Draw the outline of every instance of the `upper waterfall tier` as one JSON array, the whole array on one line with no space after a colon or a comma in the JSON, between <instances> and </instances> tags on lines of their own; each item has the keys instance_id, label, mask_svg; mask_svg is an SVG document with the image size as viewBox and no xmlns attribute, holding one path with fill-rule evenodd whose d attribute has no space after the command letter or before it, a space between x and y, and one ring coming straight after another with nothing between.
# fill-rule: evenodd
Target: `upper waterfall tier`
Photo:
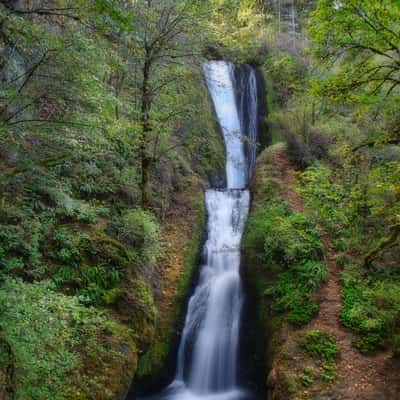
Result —
<instances>
[{"instance_id":1,"label":"upper waterfall tier","mask_svg":"<svg viewBox=\"0 0 400 400\"><path fill-rule=\"evenodd\" d=\"M206 80L225 143L227 157L226 164L227 188L242 189L246 187L251 176L255 161L256 149L256 144L258 136L258 106L257 79L254 69L248 66L236 67L233 63L222 61L211 61L204 64L204 69Z\"/></svg>"}]
</instances>

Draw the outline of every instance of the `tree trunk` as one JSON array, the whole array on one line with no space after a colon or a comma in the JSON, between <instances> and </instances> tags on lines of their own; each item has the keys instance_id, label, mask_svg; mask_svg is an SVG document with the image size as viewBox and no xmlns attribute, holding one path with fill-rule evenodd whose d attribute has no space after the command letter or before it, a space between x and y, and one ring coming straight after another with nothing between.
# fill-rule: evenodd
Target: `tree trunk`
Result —
<instances>
[{"instance_id":1,"label":"tree trunk","mask_svg":"<svg viewBox=\"0 0 400 400\"><path fill-rule=\"evenodd\" d=\"M143 68L143 80L141 92L141 119L142 131L139 152L141 167L141 185L140 183L142 205L144 208L148 208L150 204L150 184L151 170L153 163L152 157L149 154L148 146L149 136L151 132L150 116L151 104L151 96L149 92L149 85L151 62L148 51L146 51L146 59Z\"/></svg>"},{"instance_id":2,"label":"tree trunk","mask_svg":"<svg viewBox=\"0 0 400 400\"><path fill-rule=\"evenodd\" d=\"M364 259L364 267L370 270L372 263L382 251L391 247L396 243L400 234L400 223L397 223L389 227L389 236L382 238L374 248L368 252Z\"/></svg>"}]
</instances>

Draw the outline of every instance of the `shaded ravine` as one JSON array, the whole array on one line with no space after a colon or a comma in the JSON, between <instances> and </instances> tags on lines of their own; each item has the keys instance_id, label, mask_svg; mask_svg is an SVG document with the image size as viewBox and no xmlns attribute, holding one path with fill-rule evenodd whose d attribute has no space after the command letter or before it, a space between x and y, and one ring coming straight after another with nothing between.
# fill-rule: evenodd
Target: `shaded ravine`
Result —
<instances>
[{"instance_id":1,"label":"shaded ravine","mask_svg":"<svg viewBox=\"0 0 400 400\"><path fill-rule=\"evenodd\" d=\"M239 383L239 347L240 325L244 297L240 273L240 244L249 208L250 196L247 187L255 161L256 143L258 135L258 105L257 80L254 69L247 67L239 73L233 64L221 61L212 61L204 64L204 74L225 144L227 157L226 162L226 189L208 189L205 198L207 214L207 238L203 251L204 264L200 268L199 281L189 302L185 321L178 352L176 373L172 383L153 398L162 399L238 399L249 394Z\"/></svg>"}]
</instances>

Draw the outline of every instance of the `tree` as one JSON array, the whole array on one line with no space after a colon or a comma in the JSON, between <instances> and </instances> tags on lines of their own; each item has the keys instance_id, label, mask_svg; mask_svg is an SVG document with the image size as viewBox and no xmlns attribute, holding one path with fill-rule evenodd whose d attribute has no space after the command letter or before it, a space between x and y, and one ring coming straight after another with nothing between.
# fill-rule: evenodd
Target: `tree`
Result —
<instances>
[{"instance_id":1,"label":"tree","mask_svg":"<svg viewBox=\"0 0 400 400\"><path fill-rule=\"evenodd\" d=\"M189 60L200 56L201 34L202 9L199 3L191 1L178 1L174 0L160 1L145 0L135 2L133 8L137 25L134 30L136 50L138 56L135 69L140 71L138 98L139 102L138 118L141 126L141 133L139 141L139 155L141 166L141 179L142 205L148 207L150 203L150 184L151 174L155 163L160 155L159 150L162 133L170 117L171 110L176 115L185 110L185 106L174 101L174 107L165 103L172 101L171 88L179 91L178 86L187 79L187 68ZM167 114L162 108L168 109ZM162 100L167 100L162 104ZM157 122L157 112L159 118Z\"/></svg>"},{"instance_id":2,"label":"tree","mask_svg":"<svg viewBox=\"0 0 400 400\"><path fill-rule=\"evenodd\" d=\"M364 119L370 122L370 127L363 127L363 131L371 130L372 137L353 146L351 156L359 161L360 150L374 149L380 145L400 145L400 120L398 111L400 103L400 3L395 0L376 1L372 0L320 0L310 22L310 33L313 40L313 51L318 65L322 62L326 69L323 78L314 82L315 93L336 103L356 106L357 117L364 115ZM375 183L372 187L367 203L367 192L364 196L363 207L371 210L372 215L379 215L386 223L387 234L368 252L364 259L364 265L369 268L380 253L397 244L400 232L398 218L398 160L382 163L381 167L375 166L368 171L363 170L363 174L369 174L368 183L373 182L372 173L377 174ZM389 174L384 171L395 171ZM352 171L357 167L353 166Z\"/></svg>"},{"instance_id":3,"label":"tree","mask_svg":"<svg viewBox=\"0 0 400 400\"><path fill-rule=\"evenodd\" d=\"M323 81L316 85L317 91L327 96L332 100L361 101L369 102L386 100L390 96L395 97L398 105L400 82L400 28L399 24L400 4L397 0L346 0L342 1L330 0L320 0L317 9L313 14L310 24L310 33L314 43L313 51L316 56L330 67L334 67Z\"/></svg>"},{"instance_id":4,"label":"tree","mask_svg":"<svg viewBox=\"0 0 400 400\"><path fill-rule=\"evenodd\" d=\"M53 139L64 141L73 134L79 134L79 143L83 140L82 130L87 134L84 139L98 141L111 135L128 146L137 163L142 204L149 208L152 175L158 161L178 146L186 144L191 133L176 135L177 127L193 113L184 94L192 82L198 81L205 28L209 4L200 1L176 0L141 0L133 2L125 0L92 0L88 1L44 2L9 2L1 6L0 42L2 46L0 69L3 91L0 100L0 130L2 135L19 137L29 126L30 136L36 131L51 133Z\"/></svg>"}]
</instances>

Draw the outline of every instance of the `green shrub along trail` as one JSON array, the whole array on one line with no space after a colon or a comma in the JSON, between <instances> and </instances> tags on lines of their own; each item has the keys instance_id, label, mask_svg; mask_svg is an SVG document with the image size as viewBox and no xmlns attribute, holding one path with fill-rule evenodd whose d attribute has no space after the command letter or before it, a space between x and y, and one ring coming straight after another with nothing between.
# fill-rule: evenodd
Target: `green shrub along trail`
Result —
<instances>
[{"instance_id":1,"label":"green shrub along trail","mask_svg":"<svg viewBox=\"0 0 400 400\"><path fill-rule=\"evenodd\" d=\"M205 224L204 191L209 186L223 187L226 155L203 75L202 63L209 58L252 65L263 78L267 96L260 125L268 129L259 140L272 146L260 147L251 184L252 204L242 243L243 279L252 297L253 317L244 328L254 346L253 364L272 400L336 399L341 400L398 400L400 391L400 150L400 3L394 0L250 0L162 1L88 0L8 0L0 3L0 400L95 400L124 399L129 388L157 386L171 376L171 360L199 257Z\"/></svg>"}]
</instances>

